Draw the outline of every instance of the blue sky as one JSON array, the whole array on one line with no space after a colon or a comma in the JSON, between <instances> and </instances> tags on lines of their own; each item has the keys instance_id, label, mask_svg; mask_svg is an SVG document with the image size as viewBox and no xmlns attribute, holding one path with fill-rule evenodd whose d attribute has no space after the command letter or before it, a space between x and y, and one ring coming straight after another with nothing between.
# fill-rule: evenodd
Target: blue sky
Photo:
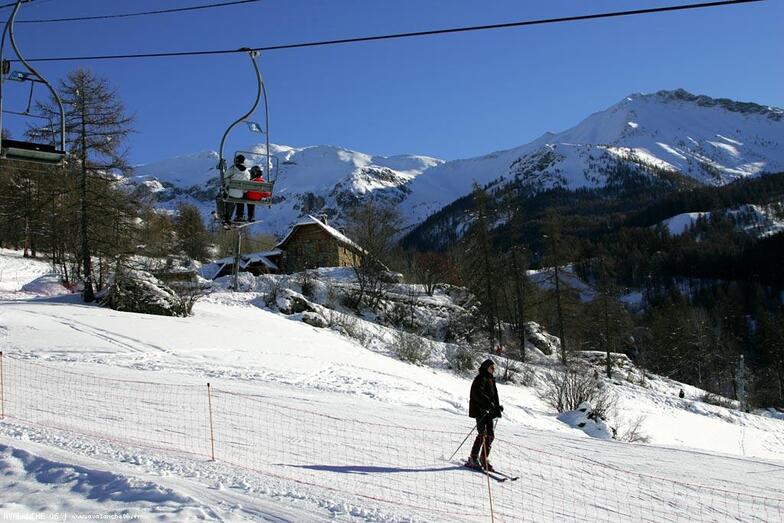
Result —
<instances>
[{"instance_id":1,"label":"blue sky","mask_svg":"<svg viewBox=\"0 0 784 523\"><path fill-rule=\"evenodd\" d=\"M469 157L526 143L547 131L561 131L629 94L682 87L692 92L784 107L784 32L784 1L770 0L763 3L693 11L309 49L270 52L259 58L269 91L272 142L296 146L331 144L373 154L422 154L448 159ZM258 3L181 14L102 21L17 25L17 41L27 57L233 48L570 15L677 4L651 1L475 0L269 0ZM108 79L136 119L137 132L129 140L131 162L140 163L217 148L226 125L250 106L256 83L245 54L219 56L37 64L43 74L54 81L81 65ZM39 0L22 8L19 19L107 14L206 4L211 0ZM7 84L6 109L17 109L26 102L19 84ZM241 129L233 134L229 148L253 144L259 137ZM20 118L5 117L5 123L19 129Z\"/></svg>"}]
</instances>

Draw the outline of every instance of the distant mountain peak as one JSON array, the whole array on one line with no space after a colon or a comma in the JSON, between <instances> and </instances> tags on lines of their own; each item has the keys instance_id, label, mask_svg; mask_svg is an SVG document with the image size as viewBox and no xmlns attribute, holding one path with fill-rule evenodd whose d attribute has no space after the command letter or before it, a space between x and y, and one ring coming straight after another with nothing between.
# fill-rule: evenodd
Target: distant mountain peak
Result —
<instances>
[{"instance_id":1,"label":"distant mountain peak","mask_svg":"<svg viewBox=\"0 0 784 523\"><path fill-rule=\"evenodd\" d=\"M658 102L683 102L692 103L701 107L719 107L728 111L744 114L751 114L763 116L779 122L784 116L784 109L771 106L766 106L751 102L743 102L725 98L714 98L706 95L694 94L682 88L673 90L661 90L651 94L635 93L631 94L625 98L625 101L631 101L642 100Z\"/></svg>"}]
</instances>

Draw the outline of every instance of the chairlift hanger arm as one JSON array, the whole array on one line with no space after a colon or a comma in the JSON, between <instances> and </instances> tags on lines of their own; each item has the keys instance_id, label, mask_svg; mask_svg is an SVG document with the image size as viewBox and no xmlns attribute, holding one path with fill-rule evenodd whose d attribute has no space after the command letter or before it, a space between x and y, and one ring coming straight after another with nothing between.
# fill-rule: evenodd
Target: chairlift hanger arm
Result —
<instances>
[{"instance_id":1,"label":"chairlift hanger arm","mask_svg":"<svg viewBox=\"0 0 784 523\"><path fill-rule=\"evenodd\" d=\"M27 112L22 112L10 110L3 109L2 112L5 114L11 114L15 115L28 117L33 118L37 118L47 120L51 120L46 116L40 115Z\"/></svg>"},{"instance_id":2,"label":"chairlift hanger arm","mask_svg":"<svg viewBox=\"0 0 784 523\"><path fill-rule=\"evenodd\" d=\"M65 151L65 113L63 104L57 92L47 80L32 66L25 59L21 53L15 41L14 28L14 24L18 13L22 3L26 3L31 0L17 0L10 18L5 26L0 44L0 60L2 60L2 53L5 41L6 32L8 34L11 45L20 62L28 69L37 80L46 85L58 105L60 112L60 150ZM0 104L2 99L2 87L0 87ZM2 86L2 79L0 79L0 86Z\"/></svg>"},{"instance_id":3,"label":"chairlift hanger arm","mask_svg":"<svg viewBox=\"0 0 784 523\"><path fill-rule=\"evenodd\" d=\"M221 185L223 185L223 179L225 175L226 167L224 156L225 143L229 134L234 127L248 118L255 112L261 98L263 90L263 82L260 71L256 59L259 55L258 51L245 48L244 50L248 53L255 72L258 86L257 93L254 103L250 110L232 123L226 130L222 137L219 150L219 165L221 180Z\"/></svg>"}]
</instances>

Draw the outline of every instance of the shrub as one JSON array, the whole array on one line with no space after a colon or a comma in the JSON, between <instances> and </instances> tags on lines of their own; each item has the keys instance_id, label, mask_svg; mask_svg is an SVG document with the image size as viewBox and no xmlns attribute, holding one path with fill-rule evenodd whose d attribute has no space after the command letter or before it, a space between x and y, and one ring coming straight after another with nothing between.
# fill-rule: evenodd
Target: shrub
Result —
<instances>
[{"instance_id":1,"label":"shrub","mask_svg":"<svg viewBox=\"0 0 784 523\"><path fill-rule=\"evenodd\" d=\"M536 374L530 365L522 364L520 368L519 377L519 383L525 386L530 387L536 385L537 382L537 378Z\"/></svg>"},{"instance_id":2,"label":"shrub","mask_svg":"<svg viewBox=\"0 0 784 523\"><path fill-rule=\"evenodd\" d=\"M521 369L519 362L516 361L508 357L505 357L501 365L502 374L501 375L501 379L504 381L513 381L516 376L517 376Z\"/></svg>"},{"instance_id":3,"label":"shrub","mask_svg":"<svg viewBox=\"0 0 784 523\"><path fill-rule=\"evenodd\" d=\"M616 440L632 443L650 443L650 437L642 431L642 426L646 419L645 416L641 415L622 424L617 429L613 428L613 436Z\"/></svg>"},{"instance_id":4,"label":"shrub","mask_svg":"<svg viewBox=\"0 0 784 523\"><path fill-rule=\"evenodd\" d=\"M477 316L471 312L463 310L459 310L449 315L447 323L445 327L444 341L456 343L463 342L471 342L480 329L481 322Z\"/></svg>"},{"instance_id":5,"label":"shrub","mask_svg":"<svg viewBox=\"0 0 784 523\"><path fill-rule=\"evenodd\" d=\"M432 352L432 347L428 340L414 334L406 332L402 330L398 330L395 337L394 348L394 352L404 361L415 364L423 364L427 362Z\"/></svg>"},{"instance_id":6,"label":"shrub","mask_svg":"<svg viewBox=\"0 0 784 523\"><path fill-rule=\"evenodd\" d=\"M312 300L316 288L313 275L310 271L306 270L300 273L298 278L301 289L301 294L307 298Z\"/></svg>"},{"instance_id":7,"label":"shrub","mask_svg":"<svg viewBox=\"0 0 784 523\"><path fill-rule=\"evenodd\" d=\"M454 369L460 372L466 372L476 370L476 355L474 351L470 346L464 345L459 345L452 354L450 358L450 362Z\"/></svg>"},{"instance_id":8,"label":"shrub","mask_svg":"<svg viewBox=\"0 0 784 523\"><path fill-rule=\"evenodd\" d=\"M580 404L587 401L593 406L593 412L605 419L610 409L614 408L615 401L610 392L596 376L590 370L573 367L568 367L562 372L556 372L548 375L543 389L539 391L539 397L549 405L554 408L560 413L577 409Z\"/></svg>"},{"instance_id":9,"label":"shrub","mask_svg":"<svg viewBox=\"0 0 784 523\"><path fill-rule=\"evenodd\" d=\"M186 315L190 315L196 302L207 294L208 294L211 286L208 282L202 280L194 282L179 282L170 286L179 299L182 309Z\"/></svg>"},{"instance_id":10,"label":"shrub","mask_svg":"<svg viewBox=\"0 0 784 523\"><path fill-rule=\"evenodd\" d=\"M355 316L330 310L327 319L329 327L334 329L364 345L367 343L369 335L362 327L359 321Z\"/></svg>"},{"instance_id":11,"label":"shrub","mask_svg":"<svg viewBox=\"0 0 784 523\"><path fill-rule=\"evenodd\" d=\"M277 300L283 289L283 286L281 282L278 278L267 278L268 285L268 289L266 294L264 295L263 299L267 307L272 308L277 304Z\"/></svg>"}]
</instances>

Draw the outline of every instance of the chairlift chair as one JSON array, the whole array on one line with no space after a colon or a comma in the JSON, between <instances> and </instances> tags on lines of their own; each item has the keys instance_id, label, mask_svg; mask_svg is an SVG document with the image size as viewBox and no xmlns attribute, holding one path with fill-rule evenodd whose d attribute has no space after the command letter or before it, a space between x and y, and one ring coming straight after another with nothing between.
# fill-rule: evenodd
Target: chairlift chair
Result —
<instances>
[{"instance_id":1,"label":"chairlift chair","mask_svg":"<svg viewBox=\"0 0 784 523\"><path fill-rule=\"evenodd\" d=\"M270 153L268 106L266 91L256 59L259 55L258 51L243 49L248 52L256 75L258 87L256 98L252 107L248 112L230 124L224 133L220 144L218 169L220 173L219 191L216 200L216 216L223 221L225 225L232 225L231 219L226 223L224 216L224 212L226 204L271 205L279 168L279 159ZM228 168L224 152L227 138L234 127L244 122L251 131L265 134L265 152L237 151L231 160L233 165ZM243 155L247 163L247 169L256 164L262 169L263 182L243 179L238 179L239 170L234 164L234 160L239 155ZM249 120L257 108L262 98L264 103L265 117L265 123L263 127L257 123ZM248 193L260 195L258 199L248 199ZM242 193L243 197L235 196Z\"/></svg>"},{"instance_id":2,"label":"chairlift chair","mask_svg":"<svg viewBox=\"0 0 784 523\"><path fill-rule=\"evenodd\" d=\"M223 181L222 188L226 195L222 197L222 202L260 205L271 204L273 191L279 168L278 167L279 162L278 158L269 154L246 151L235 151L234 159L241 155L245 157L245 162L249 171L253 165L261 167L264 182L249 180L237 179L238 169L233 165L228 169ZM229 195L236 192L249 193L257 193L260 197L233 197Z\"/></svg>"},{"instance_id":3,"label":"chairlift chair","mask_svg":"<svg viewBox=\"0 0 784 523\"><path fill-rule=\"evenodd\" d=\"M5 139L2 142L0 156L5 159L10 160L26 161L54 165L60 165L65 155L63 151L57 150L53 145Z\"/></svg>"},{"instance_id":4,"label":"chairlift chair","mask_svg":"<svg viewBox=\"0 0 784 523\"><path fill-rule=\"evenodd\" d=\"M12 13L4 29L0 43L0 108L0 137L2 133L2 104L3 84L6 79L22 82L31 82L31 90L29 98L27 111L23 113L10 113L30 116L29 111L32 98L32 89L35 83L42 83L47 87L58 105L60 112L60 133L59 146L28 141L5 139L0 139L0 158L13 162L30 162L38 164L61 165L66 155L65 150L65 115L63 105L56 91L46 79L24 59L16 43L14 35L14 24L23 0L17 0ZM10 63L3 58L3 51L5 43L6 34L19 61L28 71L10 71Z\"/></svg>"}]
</instances>

